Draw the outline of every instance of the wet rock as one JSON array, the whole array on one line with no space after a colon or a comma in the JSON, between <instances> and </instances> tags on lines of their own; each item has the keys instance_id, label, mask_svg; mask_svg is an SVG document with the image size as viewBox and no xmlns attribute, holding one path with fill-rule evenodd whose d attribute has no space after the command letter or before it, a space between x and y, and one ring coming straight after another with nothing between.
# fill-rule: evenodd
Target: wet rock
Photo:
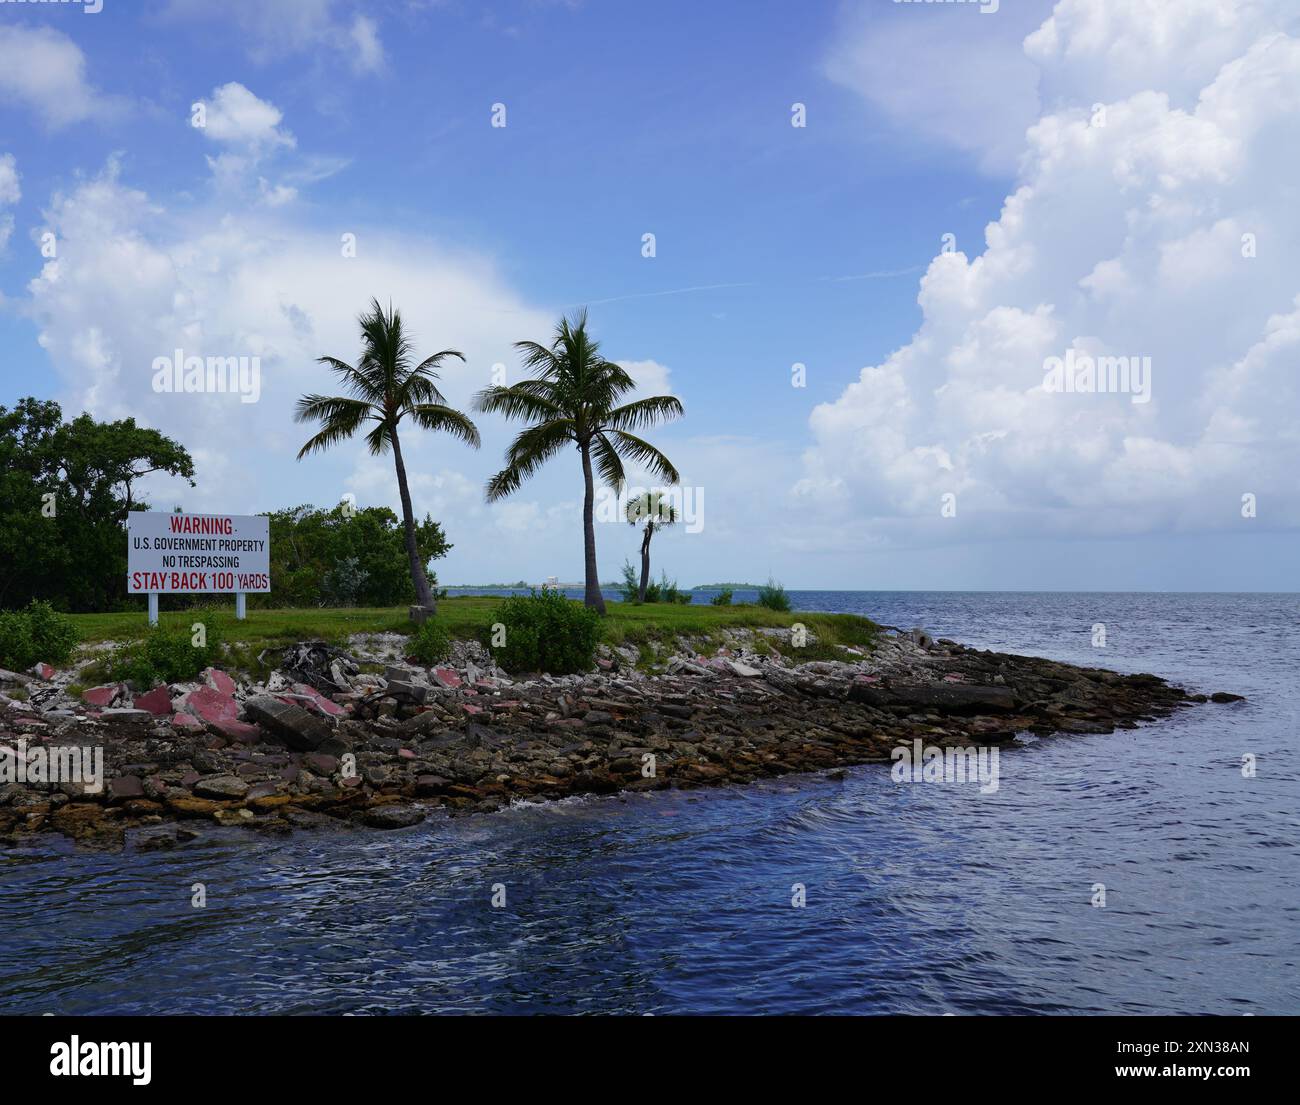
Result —
<instances>
[{"instance_id":1,"label":"wet rock","mask_svg":"<svg viewBox=\"0 0 1300 1105\"><path fill-rule=\"evenodd\" d=\"M1212 693L1209 697L1210 702L1221 704L1246 700L1243 696L1221 691Z\"/></svg>"},{"instance_id":2,"label":"wet rock","mask_svg":"<svg viewBox=\"0 0 1300 1105\"><path fill-rule=\"evenodd\" d=\"M410 806L386 805L367 810L363 818L364 823L371 827L381 829L393 829L409 827L420 823L426 818L426 812L418 807Z\"/></svg>"}]
</instances>

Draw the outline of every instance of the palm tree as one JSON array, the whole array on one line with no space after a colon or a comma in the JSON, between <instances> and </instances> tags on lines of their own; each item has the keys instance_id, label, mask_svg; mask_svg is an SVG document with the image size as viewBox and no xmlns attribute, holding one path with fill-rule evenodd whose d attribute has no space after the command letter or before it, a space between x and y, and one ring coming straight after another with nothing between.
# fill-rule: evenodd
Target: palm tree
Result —
<instances>
[{"instance_id":1,"label":"palm tree","mask_svg":"<svg viewBox=\"0 0 1300 1105\"><path fill-rule=\"evenodd\" d=\"M397 427L405 416L422 429L447 432L477 449L481 441L474 423L463 413L446 405L446 400L434 383L439 377L434 370L447 358L465 359L462 353L448 349L428 357L412 369L411 341L403 329L401 315L390 306L386 313L376 299L359 319L362 336L362 356L356 367L329 356L317 358L338 374L351 395L330 397L313 394L302 396L295 407L296 422L319 422L322 427L299 451L298 459L352 437L365 423L375 423L365 437L370 453L378 457L392 448L401 502L409 566L419 607L431 613L437 610L418 550L411 498Z\"/></svg>"},{"instance_id":2,"label":"palm tree","mask_svg":"<svg viewBox=\"0 0 1300 1105\"><path fill-rule=\"evenodd\" d=\"M660 451L630 431L681 416L684 408L673 396L655 396L618 405L620 397L635 389L635 383L624 369L600 356L598 343L587 333L585 309L573 319L561 318L549 347L529 340L515 343L533 377L508 387L496 386L482 390L475 399L478 411L499 413L532 423L515 437L506 454L506 467L487 482L486 501L493 502L513 493L548 460L572 444L580 454L584 479L585 604L604 615L605 605L599 584L595 551L593 461L605 483L621 487L625 481L623 458L642 464L667 484L678 482L678 471Z\"/></svg>"},{"instance_id":3,"label":"palm tree","mask_svg":"<svg viewBox=\"0 0 1300 1105\"><path fill-rule=\"evenodd\" d=\"M633 527L645 521L641 547L641 571L638 602L645 603L650 571L649 549L653 534L658 530L675 523L678 517L675 507L660 491L649 491L629 499L625 507L627 522Z\"/></svg>"}]
</instances>

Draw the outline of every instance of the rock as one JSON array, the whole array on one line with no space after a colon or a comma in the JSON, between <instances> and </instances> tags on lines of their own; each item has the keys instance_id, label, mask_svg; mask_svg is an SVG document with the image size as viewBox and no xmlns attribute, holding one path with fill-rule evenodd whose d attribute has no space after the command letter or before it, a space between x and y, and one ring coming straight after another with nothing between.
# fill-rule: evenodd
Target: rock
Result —
<instances>
[{"instance_id":1,"label":"rock","mask_svg":"<svg viewBox=\"0 0 1300 1105\"><path fill-rule=\"evenodd\" d=\"M38 662L31 670L33 675L42 680L48 682L54 678L56 671L51 665L43 662Z\"/></svg>"},{"instance_id":2,"label":"rock","mask_svg":"<svg viewBox=\"0 0 1300 1105\"><path fill-rule=\"evenodd\" d=\"M754 678L762 675L761 670L752 666L736 660L728 660L727 666L733 674L745 678Z\"/></svg>"},{"instance_id":3,"label":"rock","mask_svg":"<svg viewBox=\"0 0 1300 1105\"><path fill-rule=\"evenodd\" d=\"M194 785L195 796L217 800L241 800L248 794L249 786L244 780L229 775L207 776Z\"/></svg>"},{"instance_id":4,"label":"rock","mask_svg":"<svg viewBox=\"0 0 1300 1105\"><path fill-rule=\"evenodd\" d=\"M327 776L333 775L339 769L339 761L336 756L320 753L314 753L304 756L303 761L304 765L318 775Z\"/></svg>"},{"instance_id":5,"label":"rock","mask_svg":"<svg viewBox=\"0 0 1300 1105\"><path fill-rule=\"evenodd\" d=\"M934 643L931 635L922 628L916 627L908 631L908 636L914 644L923 649L928 650Z\"/></svg>"},{"instance_id":6,"label":"rock","mask_svg":"<svg viewBox=\"0 0 1300 1105\"><path fill-rule=\"evenodd\" d=\"M224 696L231 697L236 693L236 684L229 674L219 669L213 668L208 668L203 673L202 677L209 688L216 691Z\"/></svg>"},{"instance_id":7,"label":"rock","mask_svg":"<svg viewBox=\"0 0 1300 1105\"><path fill-rule=\"evenodd\" d=\"M261 737L261 731L257 726L249 723L235 720L224 719L211 724L213 728L222 735L237 743L250 744L257 744Z\"/></svg>"},{"instance_id":8,"label":"rock","mask_svg":"<svg viewBox=\"0 0 1300 1105\"><path fill-rule=\"evenodd\" d=\"M143 782L138 776L129 775L118 777L110 780L108 789L111 797L116 800L124 800L144 797L144 787Z\"/></svg>"},{"instance_id":9,"label":"rock","mask_svg":"<svg viewBox=\"0 0 1300 1105\"><path fill-rule=\"evenodd\" d=\"M426 700L428 692L427 687L414 683L395 680L389 680L387 687L387 693L391 696L402 701L421 706Z\"/></svg>"},{"instance_id":10,"label":"rock","mask_svg":"<svg viewBox=\"0 0 1300 1105\"><path fill-rule=\"evenodd\" d=\"M227 720L232 721L238 719L239 705L230 695L208 686L202 686L186 695L185 708L206 722L213 723Z\"/></svg>"},{"instance_id":11,"label":"rock","mask_svg":"<svg viewBox=\"0 0 1300 1105\"><path fill-rule=\"evenodd\" d=\"M262 726L293 750L306 752L316 750L331 734L330 729L323 720L300 707L283 703L270 696L257 696L247 700L244 705L245 712L250 720Z\"/></svg>"},{"instance_id":12,"label":"rock","mask_svg":"<svg viewBox=\"0 0 1300 1105\"><path fill-rule=\"evenodd\" d=\"M386 682L392 682L411 683L416 677L416 672L412 669L405 667L393 665L385 668L384 677Z\"/></svg>"},{"instance_id":13,"label":"rock","mask_svg":"<svg viewBox=\"0 0 1300 1105\"><path fill-rule=\"evenodd\" d=\"M107 707L124 694L126 689L120 684L98 686L84 690L81 697L88 704L99 707Z\"/></svg>"},{"instance_id":14,"label":"rock","mask_svg":"<svg viewBox=\"0 0 1300 1105\"><path fill-rule=\"evenodd\" d=\"M850 685L848 696L850 700L878 707L903 706L918 710L931 710L944 714L976 714L989 711L1008 712L1015 709L1015 697L1007 687L983 686L949 683L889 683L871 684L858 680Z\"/></svg>"},{"instance_id":15,"label":"rock","mask_svg":"<svg viewBox=\"0 0 1300 1105\"><path fill-rule=\"evenodd\" d=\"M1243 696L1221 691L1215 692L1209 696L1209 700L1214 703L1228 703L1246 700Z\"/></svg>"},{"instance_id":16,"label":"rock","mask_svg":"<svg viewBox=\"0 0 1300 1105\"><path fill-rule=\"evenodd\" d=\"M171 695L170 688L165 685L161 685L144 694L135 696L132 703L134 708L140 710L145 710L156 716L171 715Z\"/></svg>"},{"instance_id":17,"label":"rock","mask_svg":"<svg viewBox=\"0 0 1300 1105\"><path fill-rule=\"evenodd\" d=\"M371 827L382 829L394 829L412 826L424 821L427 812L417 807L393 805L383 805L367 811L363 819L365 824Z\"/></svg>"},{"instance_id":18,"label":"rock","mask_svg":"<svg viewBox=\"0 0 1300 1105\"><path fill-rule=\"evenodd\" d=\"M147 721L151 720L156 716L146 710L130 708L111 708L101 711L100 718L104 722L125 723Z\"/></svg>"},{"instance_id":19,"label":"rock","mask_svg":"<svg viewBox=\"0 0 1300 1105\"><path fill-rule=\"evenodd\" d=\"M294 693L307 699L306 707L327 716L336 717L345 715L345 710L335 702L322 694L317 690L309 685L295 682L292 686Z\"/></svg>"},{"instance_id":20,"label":"rock","mask_svg":"<svg viewBox=\"0 0 1300 1105\"><path fill-rule=\"evenodd\" d=\"M203 728L203 724L195 715L186 713L174 713L171 718L171 723L174 729L181 729L193 732L201 731Z\"/></svg>"},{"instance_id":21,"label":"rock","mask_svg":"<svg viewBox=\"0 0 1300 1105\"><path fill-rule=\"evenodd\" d=\"M27 685L31 682L31 678L27 675L0 668L0 683L5 684Z\"/></svg>"}]
</instances>

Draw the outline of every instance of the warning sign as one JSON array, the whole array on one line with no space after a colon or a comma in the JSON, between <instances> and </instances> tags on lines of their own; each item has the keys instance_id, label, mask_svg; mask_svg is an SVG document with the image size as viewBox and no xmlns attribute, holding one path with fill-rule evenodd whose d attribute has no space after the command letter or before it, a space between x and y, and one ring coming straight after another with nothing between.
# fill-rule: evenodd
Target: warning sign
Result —
<instances>
[{"instance_id":1,"label":"warning sign","mask_svg":"<svg viewBox=\"0 0 1300 1105\"><path fill-rule=\"evenodd\" d=\"M265 516L206 515L152 512L132 512L128 514L128 593L194 594L199 593L269 593L269 519Z\"/></svg>"}]
</instances>

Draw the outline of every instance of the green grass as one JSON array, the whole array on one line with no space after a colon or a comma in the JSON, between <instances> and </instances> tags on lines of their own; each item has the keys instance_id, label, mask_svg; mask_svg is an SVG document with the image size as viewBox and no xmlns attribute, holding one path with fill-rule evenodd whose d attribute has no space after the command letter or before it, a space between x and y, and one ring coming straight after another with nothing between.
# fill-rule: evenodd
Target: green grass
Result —
<instances>
[{"instance_id":1,"label":"green grass","mask_svg":"<svg viewBox=\"0 0 1300 1105\"><path fill-rule=\"evenodd\" d=\"M730 628L785 627L802 622L819 643L794 651L802 661L840 656L837 645L871 648L877 628L871 620L850 614L779 612L748 603L719 608L709 605L634 604L611 602L602 625L604 642L613 645L630 644L646 654L656 642L668 642L675 636L704 637L721 644L721 631ZM160 613L162 626L188 629L193 623L213 619L219 623L222 637L245 663L263 648L316 638L340 645L352 634L382 632L410 633L413 629L405 607L387 608L253 609L242 623L234 619L233 611L196 610ZM496 596L463 596L439 600L438 615L454 639L477 639L491 624L491 615L502 600ZM143 612L72 615L84 643L127 639L142 632L146 624Z\"/></svg>"}]
</instances>

